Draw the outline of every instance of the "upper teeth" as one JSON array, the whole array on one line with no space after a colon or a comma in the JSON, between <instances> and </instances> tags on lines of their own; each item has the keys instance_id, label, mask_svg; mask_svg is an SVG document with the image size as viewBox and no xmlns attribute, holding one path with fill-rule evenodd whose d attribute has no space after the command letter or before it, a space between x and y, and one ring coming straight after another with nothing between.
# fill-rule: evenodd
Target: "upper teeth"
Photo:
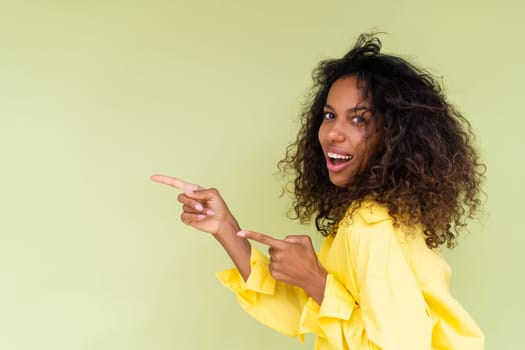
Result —
<instances>
[{"instance_id":1,"label":"upper teeth","mask_svg":"<svg viewBox=\"0 0 525 350\"><path fill-rule=\"evenodd\" d=\"M335 153L327 152L328 157L335 159L352 159L352 156L348 155L344 155Z\"/></svg>"}]
</instances>

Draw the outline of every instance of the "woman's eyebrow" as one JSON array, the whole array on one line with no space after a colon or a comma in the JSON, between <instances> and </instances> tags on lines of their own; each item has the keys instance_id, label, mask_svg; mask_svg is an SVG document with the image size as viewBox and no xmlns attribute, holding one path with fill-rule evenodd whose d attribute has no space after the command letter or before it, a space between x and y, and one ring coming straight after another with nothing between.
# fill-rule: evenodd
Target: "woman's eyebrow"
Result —
<instances>
[{"instance_id":1,"label":"woman's eyebrow","mask_svg":"<svg viewBox=\"0 0 525 350\"><path fill-rule=\"evenodd\" d=\"M346 112L351 112L366 111L370 111L369 107L362 105L354 107L348 109ZM335 108L334 108L330 105L326 103L324 107L333 111L335 111Z\"/></svg>"}]
</instances>

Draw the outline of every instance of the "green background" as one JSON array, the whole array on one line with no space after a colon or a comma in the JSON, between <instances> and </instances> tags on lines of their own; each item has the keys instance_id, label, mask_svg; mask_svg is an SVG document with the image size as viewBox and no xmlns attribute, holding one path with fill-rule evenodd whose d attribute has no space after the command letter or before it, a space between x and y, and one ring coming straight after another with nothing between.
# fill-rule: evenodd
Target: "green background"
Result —
<instances>
[{"instance_id":1,"label":"green background","mask_svg":"<svg viewBox=\"0 0 525 350\"><path fill-rule=\"evenodd\" d=\"M488 166L485 214L480 222L473 222L457 249L446 254L453 268L452 291L486 333L488 349L523 349L521 317L525 309L524 301L522 203L523 141L524 24L524 5L517 1L277 1L160 1L71 1L51 0L0 2L0 346L2 350L51 349L141 350L146 349L312 349L310 337L306 345L265 328L242 312L231 294L214 278L214 272L231 266L225 254L211 237L181 225L176 190L149 182L151 173L164 173L220 189L243 227L278 236L316 232L286 219L287 200L278 198L283 183L276 174L276 164L297 130L297 114L311 80L311 71L319 60L344 54L361 32L383 30L384 51L399 54L443 77L449 99L459 106L472 123L482 157Z\"/></svg>"}]
</instances>

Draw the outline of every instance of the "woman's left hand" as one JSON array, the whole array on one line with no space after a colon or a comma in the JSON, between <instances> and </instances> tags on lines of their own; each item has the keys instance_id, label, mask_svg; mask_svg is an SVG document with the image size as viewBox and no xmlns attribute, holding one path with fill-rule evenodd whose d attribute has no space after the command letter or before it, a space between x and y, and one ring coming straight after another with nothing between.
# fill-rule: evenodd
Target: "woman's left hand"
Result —
<instances>
[{"instance_id":1,"label":"woman's left hand","mask_svg":"<svg viewBox=\"0 0 525 350\"><path fill-rule=\"evenodd\" d=\"M241 237L255 241L263 244L269 246L268 250L270 257L269 271L273 278L280 281L303 288L310 296L320 304L323 299L327 273L319 261L316 254L309 236L305 235L294 235L288 236L283 240L278 239L256 232L243 230L237 233Z\"/></svg>"}]
</instances>

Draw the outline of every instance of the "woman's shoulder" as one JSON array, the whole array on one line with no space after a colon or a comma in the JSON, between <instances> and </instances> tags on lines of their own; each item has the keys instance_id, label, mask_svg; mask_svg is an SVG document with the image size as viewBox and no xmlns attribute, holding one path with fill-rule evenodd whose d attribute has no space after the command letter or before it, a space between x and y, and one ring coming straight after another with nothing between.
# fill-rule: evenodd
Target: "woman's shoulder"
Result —
<instances>
[{"instance_id":1,"label":"woman's shoulder","mask_svg":"<svg viewBox=\"0 0 525 350\"><path fill-rule=\"evenodd\" d=\"M355 203L349 207L345 216L338 226L337 234L342 233L356 237L365 237L372 239L376 238L382 240L395 237L401 243L407 243L410 237L419 239L423 237L423 228L421 224L416 224L409 227L396 221L391 215L387 206L376 201L367 199L359 203Z\"/></svg>"},{"instance_id":2,"label":"woman's shoulder","mask_svg":"<svg viewBox=\"0 0 525 350\"><path fill-rule=\"evenodd\" d=\"M389 213L388 208L376 201L367 199L358 203L356 202L349 206L345 215L341 221L337 224L335 234L337 236L347 236L349 240L354 240L359 237L364 238L370 236L370 235L377 236L378 234L383 235L388 232L392 233L394 230L393 220Z\"/></svg>"},{"instance_id":3,"label":"woman's shoulder","mask_svg":"<svg viewBox=\"0 0 525 350\"><path fill-rule=\"evenodd\" d=\"M418 224L410 227L396 223L394 219L389 213L388 207L385 205L373 200L365 200L359 204L355 204L349 208L345 217L340 223L336 235L345 236L348 242L359 246L364 249L367 247L373 247L378 250L385 249L389 249L393 243L402 247L404 253L408 254L408 250L426 251L430 250L426 247L422 225Z\"/></svg>"},{"instance_id":4,"label":"woman's shoulder","mask_svg":"<svg viewBox=\"0 0 525 350\"><path fill-rule=\"evenodd\" d=\"M392 220L392 218L387 207L384 205L374 200L366 199L359 203L354 203L350 205L345 216L344 220L348 220L353 221L359 219L363 221L367 224L373 224L381 222L387 220Z\"/></svg>"}]
</instances>

